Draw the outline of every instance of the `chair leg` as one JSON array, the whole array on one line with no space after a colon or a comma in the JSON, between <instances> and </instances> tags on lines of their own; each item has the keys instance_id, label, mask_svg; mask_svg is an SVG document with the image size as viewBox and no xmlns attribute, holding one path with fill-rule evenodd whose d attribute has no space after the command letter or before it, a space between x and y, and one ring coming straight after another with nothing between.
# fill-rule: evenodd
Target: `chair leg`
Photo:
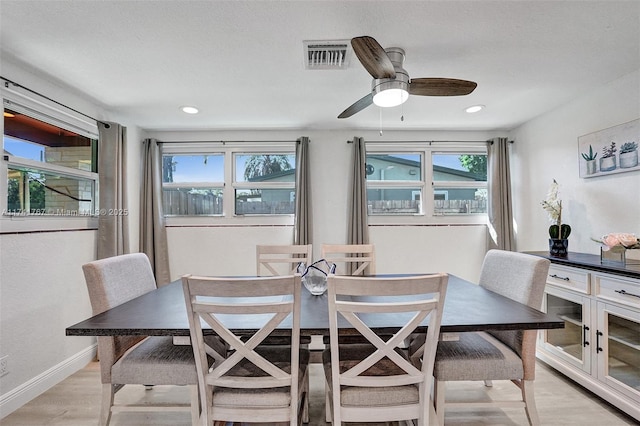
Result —
<instances>
[{"instance_id":1,"label":"chair leg","mask_svg":"<svg viewBox=\"0 0 640 426\"><path fill-rule=\"evenodd\" d=\"M532 380L523 380L521 384L521 389L523 400L525 403L525 410L530 426L536 426L540 425L540 421L538 415L535 403L534 392L534 385Z\"/></svg>"},{"instance_id":2,"label":"chair leg","mask_svg":"<svg viewBox=\"0 0 640 426\"><path fill-rule=\"evenodd\" d=\"M201 426L200 411L201 413L200 406L198 385L189 385L190 394L191 412L192 422L192 426Z\"/></svg>"},{"instance_id":3,"label":"chair leg","mask_svg":"<svg viewBox=\"0 0 640 426\"><path fill-rule=\"evenodd\" d=\"M304 400L303 406L302 419L303 423L309 423L309 403L310 393L309 380L308 373L307 371L307 376L305 381Z\"/></svg>"},{"instance_id":4,"label":"chair leg","mask_svg":"<svg viewBox=\"0 0 640 426\"><path fill-rule=\"evenodd\" d=\"M108 426L110 422L111 415L112 413L111 408L114 402L115 385L109 384L102 384L102 396L100 418L100 426Z\"/></svg>"},{"instance_id":5,"label":"chair leg","mask_svg":"<svg viewBox=\"0 0 640 426\"><path fill-rule=\"evenodd\" d=\"M325 391L325 419L326 423L330 423L332 422L332 418L331 397L330 393L326 390ZM325 383L325 387L327 386Z\"/></svg>"},{"instance_id":6,"label":"chair leg","mask_svg":"<svg viewBox=\"0 0 640 426\"><path fill-rule=\"evenodd\" d=\"M444 425L445 399L445 386L446 382L437 380L435 382L434 391L435 407L437 424L441 426Z\"/></svg>"}]
</instances>

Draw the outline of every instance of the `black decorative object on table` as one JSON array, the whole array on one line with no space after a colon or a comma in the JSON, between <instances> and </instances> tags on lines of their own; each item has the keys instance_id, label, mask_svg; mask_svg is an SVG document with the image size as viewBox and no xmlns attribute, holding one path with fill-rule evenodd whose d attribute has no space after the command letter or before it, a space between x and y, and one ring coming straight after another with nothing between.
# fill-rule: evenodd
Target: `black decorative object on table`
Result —
<instances>
[{"instance_id":1,"label":"black decorative object on table","mask_svg":"<svg viewBox=\"0 0 640 426\"><path fill-rule=\"evenodd\" d=\"M543 209L548 213L550 221L553 223L549 228L549 252L551 256L566 258L568 253L568 238L571 232L571 227L567 224L562 224L562 201L558 197L559 185L554 179L548 194L547 199L542 202Z\"/></svg>"},{"instance_id":2,"label":"black decorative object on table","mask_svg":"<svg viewBox=\"0 0 640 426\"><path fill-rule=\"evenodd\" d=\"M555 239L549 238L549 252L551 256L556 257L566 258L568 253L568 239Z\"/></svg>"}]
</instances>

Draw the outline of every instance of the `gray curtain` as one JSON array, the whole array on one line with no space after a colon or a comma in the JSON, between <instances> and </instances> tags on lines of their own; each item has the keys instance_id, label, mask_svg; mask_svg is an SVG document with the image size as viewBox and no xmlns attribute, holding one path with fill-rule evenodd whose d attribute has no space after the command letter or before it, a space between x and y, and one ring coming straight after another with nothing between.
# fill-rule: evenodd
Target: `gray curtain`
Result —
<instances>
[{"instance_id":1,"label":"gray curtain","mask_svg":"<svg viewBox=\"0 0 640 426\"><path fill-rule=\"evenodd\" d=\"M506 138L496 138L487 142L488 215L488 249L498 249L515 251L515 242L514 235L509 155L509 148L510 144Z\"/></svg>"},{"instance_id":2,"label":"gray curtain","mask_svg":"<svg viewBox=\"0 0 640 426\"><path fill-rule=\"evenodd\" d=\"M127 175L126 170L126 128L117 123L105 122L98 122L99 135L98 152L99 196L99 206L97 256L98 259L129 253L128 210L126 190Z\"/></svg>"},{"instance_id":3,"label":"gray curtain","mask_svg":"<svg viewBox=\"0 0 640 426\"><path fill-rule=\"evenodd\" d=\"M308 151L310 142L308 137L302 137L297 141L296 148L296 178L295 216L294 239L294 244L304 245L312 243L312 230L311 191L309 164L309 155Z\"/></svg>"},{"instance_id":4,"label":"gray curtain","mask_svg":"<svg viewBox=\"0 0 640 426\"><path fill-rule=\"evenodd\" d=\"M347 244L369 244L369 235L367 209L366 186L366 172L365 168L366 152L364 138L354 137L353 142L354 149L351 188L349 196L349 208Z\"/></svg>"},{"instance_id":5,"label":"gray curtain","mask_svg":"<svg viewBox=\"0 0 640 426\"><path fill-rule=\"evenodd\" d=\"M141 204L140 217L140 251L147 255L151 263L158 286L167 285L171 280L169 266L167 238L162 203L162 155L157 139L145 139L143 142Z\"/></svg>"}]
</instances>

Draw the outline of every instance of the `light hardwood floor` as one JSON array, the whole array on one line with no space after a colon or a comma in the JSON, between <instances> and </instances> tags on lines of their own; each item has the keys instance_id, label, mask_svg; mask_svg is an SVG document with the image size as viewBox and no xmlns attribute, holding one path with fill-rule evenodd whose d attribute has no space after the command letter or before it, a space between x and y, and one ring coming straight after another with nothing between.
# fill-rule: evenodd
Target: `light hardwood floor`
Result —
<instances>
[{"instance_id":1,"label":"light hardwood floor","mask_svg":"<svg viewBox=\"0 0 640 426\"><path fill-rule=\"evenodd\" d=\"M1 426L41 426L45 425L74 426L97 425L99 412L100 394L99 366L95 361L86 367L0 421ZM538 363L535 393L540 419L543 425L615 426L640 424L633 419L625 415L557 373L546 365ZM445 417L446 426L495 425L527 425L524 409L486 409L475 411L470 410L448 411ZM190 413L119 413L112 417L111 426L190 426ZM487 398L494 396L498 399L504 395L513 395L519 391L513 384L506 382L494 382L494 386L487 391L482 383L461 382L450 384L447 395L462 399L485 394ZM311 364L311 390L310 425L324 425L324 384L321 364ZM135 386L130 389L125 388L116 396L132 401L143 400L152 396L156 398L183 398L188 402L188 392L185 388L167 387L156 387L148 391L141 386Z\"/></svg>"}]
</instances>

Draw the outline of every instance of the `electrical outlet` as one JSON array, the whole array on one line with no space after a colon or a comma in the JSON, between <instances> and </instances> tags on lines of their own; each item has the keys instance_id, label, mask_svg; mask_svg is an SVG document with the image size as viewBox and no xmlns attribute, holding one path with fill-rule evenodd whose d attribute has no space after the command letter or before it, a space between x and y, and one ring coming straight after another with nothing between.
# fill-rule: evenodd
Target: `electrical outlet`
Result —
<instances>
[{"instance_id":1,"label":"electrical outlet","mask_svg":"<svg viewBox=\"0 0 640 426\"><path fill-rule=\"evenodd\" d=\"M1 358L0 359L0 377L7 375L9 373L8 366L8 355Z\"/></svg>"}]
</instances>

